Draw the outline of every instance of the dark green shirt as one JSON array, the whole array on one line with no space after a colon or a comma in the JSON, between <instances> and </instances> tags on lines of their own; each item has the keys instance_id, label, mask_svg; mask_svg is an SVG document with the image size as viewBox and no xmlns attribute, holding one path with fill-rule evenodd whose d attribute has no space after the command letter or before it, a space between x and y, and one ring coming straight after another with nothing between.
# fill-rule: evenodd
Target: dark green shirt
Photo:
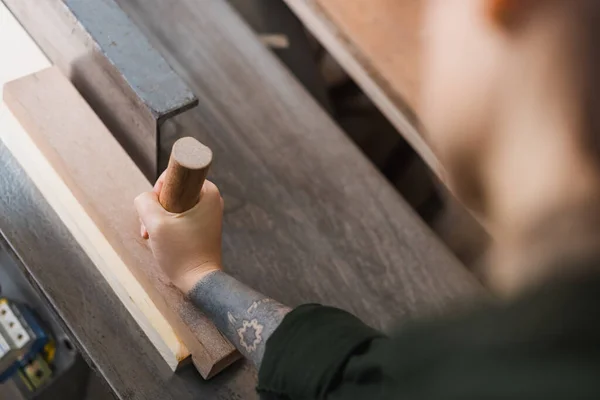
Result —
<instances>
[{"instance_id":1,"label":"dark green shirt","mask_svg":"<svg viewBox=\"0 0 600 400\"><path fill-rule=\"evenodd\" d=\"M258 390L262 399L391 399L412 400L443 399L600 399L600 277L540 287L508 304L488 306L466 315L413 323L392 336L387 336L367 326L355 317L338 309L317 305L300 306L288 314L268 341L259 376Z\"/></svg>"}]
</instances>

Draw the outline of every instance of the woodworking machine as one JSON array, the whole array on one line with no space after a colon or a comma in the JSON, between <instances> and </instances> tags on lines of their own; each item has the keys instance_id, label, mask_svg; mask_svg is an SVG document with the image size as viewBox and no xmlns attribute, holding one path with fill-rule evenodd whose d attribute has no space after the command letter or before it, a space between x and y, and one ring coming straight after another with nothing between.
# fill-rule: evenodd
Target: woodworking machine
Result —
<instances>
[{"instance_id":1,"label":"woodworking machine","mask_svg":"<svg viewBox=\"0 0 600 400\"><path fill-rule=\"evenodd\" d=\"M78 355L71 340L66 334L59 321L24 273L23 265L0 233L0 388L0 393L4 393L8 387L14 388L20 395L9 399L33 398L48 399L57 398L54 394L60 392L62 382L69 381L75 374L70 374L77 366ZM84 390L86 381L73 383L72 393ZM78 379L82 374L73 379Z\"/></svg>"},{"instance_id":2,"label":"woodworking machine","mask_svg":"<svg viewBox=\"0 0 600 400\"><path fill-rule=\"evenodd\" d=\"M51 366L54 359L56 347L53 340L38 318L30 308L25 305L0 297L0 384L14 377L18 377L27 389L32 392L49 382L52 376Z\"/></svg>"}]
</instances>

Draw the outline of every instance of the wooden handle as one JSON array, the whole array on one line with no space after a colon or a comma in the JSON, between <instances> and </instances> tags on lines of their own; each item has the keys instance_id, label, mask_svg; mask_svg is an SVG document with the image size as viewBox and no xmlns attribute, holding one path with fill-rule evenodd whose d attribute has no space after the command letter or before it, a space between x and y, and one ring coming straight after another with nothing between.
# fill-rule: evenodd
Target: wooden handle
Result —
<instances>
[{"instance_id":1,"label":"wooden handle","mask_svg":"<svg viewBox=\"0 0 600 400\"><path fill-rule=\"evenodd\" d=\"M159 202L167 211L175 213L182 213L194 207L198 202L201 189L212 161L212 151L195 139L191 137L185 137L176 141L173 146L166 173L162 189L159 195Z\"/></svg>"}]
</instances>

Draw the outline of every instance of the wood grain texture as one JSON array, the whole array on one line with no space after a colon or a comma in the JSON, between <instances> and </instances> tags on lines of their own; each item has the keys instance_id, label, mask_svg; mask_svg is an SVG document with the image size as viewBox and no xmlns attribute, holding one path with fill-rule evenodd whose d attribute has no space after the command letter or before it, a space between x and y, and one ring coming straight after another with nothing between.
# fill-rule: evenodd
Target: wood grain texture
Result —
<instances>
[{"instance_id":1,"label":"wood grain texture","mask_svg":"<svg viewBox=\"0 0 600 400\"><path fill-rule=\"evenodd\" d=\"M165 176L162 188L159 194L159 201L166 210L173 213L181 213L187 211L195 206L199 202L200 192L212 161L212 153L210 149L191 137L186 137L177 140L173 146Z\"/></svg>"},{"instance_id":2,"label":"wood grain texture","mask_svg":"<svg viewBox=\"0 0 600 400\"><path fill-rule=\"evenodd\" d=\"M28 134L8 137L6 143L18 143L10 148L23 165L47 163L46 168L38 170L42 175L39 181L47 180L56 175L55 181L64 183L64 187L40 188L47 198L72 197L82 206L78 209L64 205L56 210L63 220L73 220L81 226L74 233L77 239L89 245L83 248L99 253L98 262L109 264L103 269L110 269L116 275L130 271L149 295L144 304L151 303L160 311L189 350L203 377L211 377L237 358L234 349L207 319L176 289L159 269L149 248L139 236L139 223L131 200L138 194L151 188L149 183L72 85L55 66L54 67L6 84L4 90L4 100ZM154 316L148 321L156 329L171 329L164 321L155 322ZM174 354L180 362L186 351ZM91 221L83 224L88 215Z\"/></svg>"},{"instance_id":3,"label":"wood grain texture","mask_svg":"<svg viewBox=\"0 0 600 400\"><path fill-rule=\"evenodd\" d=\"M357 83L436 174L443 180L444 170L436 156L422 136L422 129L415 111L419 100L421 81L420 75L422 20L425 3L421 0L285 0L288 5L305 25Z\"/></svg>"},{"instance_id":4,"label":"wood grain texture","mask_svg":"<svg viewBox=\"0 0 600 400\"><path fill-rule=\"evenodd\" d=\"M289 73L272 56L224 1L199 2L190 0L175 3L162 0L124 0L119 3L199 97L200 106L173 121L171 141L162 142L161 148L168 153L171 142L181 136L193 136L212 149L215 158L210 179L218 185L225 200L223 255L225 269L245 283L290 306L306 302L318 302L339 306L354 313L376 327L387 328L401 317L443 310L451 301L481 293L478 285L399 195Z\"/></svg>"}]
</instances>

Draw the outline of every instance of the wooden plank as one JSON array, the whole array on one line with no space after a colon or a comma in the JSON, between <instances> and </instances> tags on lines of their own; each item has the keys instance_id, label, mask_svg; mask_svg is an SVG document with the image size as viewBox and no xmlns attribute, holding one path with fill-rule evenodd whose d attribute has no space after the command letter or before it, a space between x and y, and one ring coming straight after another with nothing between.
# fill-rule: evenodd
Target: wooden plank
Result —
<instances>
[{"instance_id":1,"label":"wooden plank","mask_svg":"<svg viewBox=\"0 0 600 400\"><path fill-rule=\"evenodd\" d=\"M26 132L3 102L0 106L0 137L15 155L19 155L24 167L51 204L63 217L63 222L73 234L79 237L81 245L97 267L102 276L108 283L172 370L175 370L182 361L190 355L187 349L183 346L171 327L150 299L147 293L127 268L118 268L124 267L101 232L85 212L81 204L72 196L68 196L68 189L58 175L52 173L52 167L43 160L43 154L32 151L33 142L25 143L28 139ZM82 240L85 231L88 238ZM28 161L23 161L23 157L27 157Z\"/></svg>"},{"instance_id":2,"label":"wooden plank","mask_svg":"<svg viewBox=\"0 0 600 400\"><path fill-rule=\"evenodd\" d=\"M51 204L59 204L55 209L110 283L125 281L128 286L140 282L135 293L144 303L137 303L147 320L134 315L145 331L150 332L148 324L162 336L170 332L171 346L159 348L162 354L170 352L180 362L187 352L179 353L180 344L163 318L167 320L191 352L196 366L204 377L211 377L237 358L233 348L207 319L174 287L156 265L154 258L146 243L139 236L139 223L131 201L136 195L151 188L150 184L67 79L54 67L6 84L4 91L4 100L26 131L27 135L9 135L4 142L31 175ZM128 301L124 294L121 300Z\"/></svg>"},{"instance_id":3,"label":"wooden plank","mask_svg":"<svg viewBox=\"0 0 600 400\"><path fill-rule=\"evenodd\" d=\"M423 0L285 0L288 5L315 36L365 92L437 175L443 178L443 170L437 158L422 136L422 129L415 112L419 100L421 47L419 42L422 34L421 25L424 4Z\"/></svg>"}]
</instances>

